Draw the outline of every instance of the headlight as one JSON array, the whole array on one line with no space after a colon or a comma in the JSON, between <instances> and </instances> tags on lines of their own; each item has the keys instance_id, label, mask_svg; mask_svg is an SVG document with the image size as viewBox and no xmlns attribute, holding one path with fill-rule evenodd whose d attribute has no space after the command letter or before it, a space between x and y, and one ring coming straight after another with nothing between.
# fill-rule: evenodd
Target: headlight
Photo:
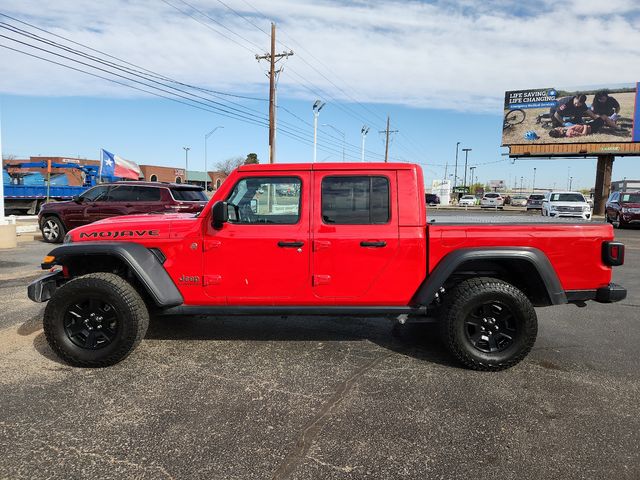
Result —
<instances>
[{"instance_id":1,"label":"headlight","mask_svg":"<svg viewBox=\"0 0 640 480\"><path fill-rule=\"evenodd\" d=\"M552 205L550 205L549 208L550 211L556 211L556 206Z\"/></svg>"},{"instance_id":2,"label":"headlight","mask_svg":"<svg viewBox=\"0 0 640 480\"><path fill-rule=\"evenodd\" d=\"M626 207L624 207L620 210L624 213L628 213L630 212L630 208Z\"/></svg>"},{"instance_id":3,"label":"headlight","mask_svg":"<svg viewBox=\"0 0 640 480\"><path fill-rule=\"evenodd\" d=\"M590 211L590 207L588 206L584 206L583 208L583 212L588 212Z\"/></svg>"},{"instance_id":4,"label":"headlight","mask_svg":"<svg viewBox=\"0 0 640 480\"><path fill-rule=\"evenodd\" d=\"M68 233L64 236L63 243L64 244L72 243L73 241L71 236L70 233Z\"/></svg>"}]
</instances>

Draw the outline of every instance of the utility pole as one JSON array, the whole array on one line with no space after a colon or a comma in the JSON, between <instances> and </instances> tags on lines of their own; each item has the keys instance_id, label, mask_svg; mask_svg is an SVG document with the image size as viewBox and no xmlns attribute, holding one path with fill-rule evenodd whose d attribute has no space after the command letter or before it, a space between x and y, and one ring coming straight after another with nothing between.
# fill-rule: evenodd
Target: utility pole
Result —
<instances>
[{"instance_id":1,"label":"utility pole","mask_svg":"<svg viewBox=\"0 0 640 480\"><path fill-rule=\"evenodd\" d=\"M205 170L205 195L208 191L207 186L209 175L208 177L207 155L207 141L209 137L213 134L219 129L223 129L225 127L223 126L217 126L212 130L205 135L204 143L205 149L205 160L204 164Z\"/></svg>"},{"instance_id":2,"label":"utility pole","mask_svg":"<svg viewBox=\"0 0 640 480\"><path fill-rule=\"evenodd\" d=\"M361 157L361 161L364 162L365 160L365 139L370 129L367 125L363 125L363 126L361 130L362 140Z\"/></svg>"},{"instance_id":3,"label":"utility pole","mask_svg":"<svg viewBox=\"0 0 640 480\"><path fill-rule=\"evenodd\" d=\"M471 148L463 148L462 151L465 152L465 164L464 179L463 188L465 195L466 193L466 184L467 172L468 152L472 150Z\"/></svg>"},{"instance_id":4,"label":"utility pole","mask_svg":"<svg viewBox=\"0 0 640 480\"><path fill-rule=\"evenodd\" d=\"M183 148L185 151L185 183L188 183L188 152L190 149L190 147L183 147Z\"/></svg>"},{"instance_id":5,"label":"utility pole","mask_svg":"<svg viewBox=\"0 0 640 480\"><path fill-rule=\"evenodd\" d=\"M275 66L278 60L294 55L293 51L285 52L278 54L275 53L276 41L276 25L272 21L271 26L271 38L270 53L262 55L255 55L256 60L269 60L270 68L268 74L270 83L269 100L269 163L275 163L276 153L275 141L276 133L276 91L277 75L282 71L282 67L276 71Z\"/></svg>"},{"instance_id":6,"label":"utility pole","mask_svg":"<svg viewBox=\"0 0 640 480\"><path fill-rule=\"evenodd\" d=\"M380 134L384 133L385 135L386 133L385 152L385 163L389 162L388 161L389 141L389 137L391 133L397 133L400 131L396 130L391 131L390 128L390 117L388 114L387 119L387 123L386 130L384 131L379 131Z\"/></svg>"}]
</instances>

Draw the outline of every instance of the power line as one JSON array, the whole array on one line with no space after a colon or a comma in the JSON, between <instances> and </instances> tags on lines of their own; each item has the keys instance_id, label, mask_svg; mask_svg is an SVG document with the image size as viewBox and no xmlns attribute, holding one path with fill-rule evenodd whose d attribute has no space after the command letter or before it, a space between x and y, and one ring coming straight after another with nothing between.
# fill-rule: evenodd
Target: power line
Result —
<instances>
[{"instance_id":1,"label":"power line","mask_svg":"<svg viewBox=\"0 0 640 480\"><path fill-rule=\"evenodd\" d=\"M0 12L0 15L19 23L70 43L76 45L118 61L122 63L139 69L144 72L157 78L173 82L180 85L218 95L239 98L249 100L267 102L268 100L264 98L259 98L219 91L191 85L174 80L142 67L134 64L125 60L121 59L103 51L96 49L55 33L41 28L37 26L6 14ZM18 27L12 26L13 29Z\"/></svg>"}]
</instances>

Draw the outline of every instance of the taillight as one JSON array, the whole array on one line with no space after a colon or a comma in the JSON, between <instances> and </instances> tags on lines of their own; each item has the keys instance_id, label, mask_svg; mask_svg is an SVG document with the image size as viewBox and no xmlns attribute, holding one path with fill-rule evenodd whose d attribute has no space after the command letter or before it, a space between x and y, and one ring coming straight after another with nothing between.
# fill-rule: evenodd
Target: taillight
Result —
<instances>
[{"instance_id":1,"label":"taillight","mask_svg":"<svg viewBox=\"0 0 640 480\"><path fill-rule=\"evenodd\" d=\"M613 266L621 266L624 262L624 243L612 241L603 242L602 249L602 255L603 261L606 265Z\"/></svg>"}]
</instances>

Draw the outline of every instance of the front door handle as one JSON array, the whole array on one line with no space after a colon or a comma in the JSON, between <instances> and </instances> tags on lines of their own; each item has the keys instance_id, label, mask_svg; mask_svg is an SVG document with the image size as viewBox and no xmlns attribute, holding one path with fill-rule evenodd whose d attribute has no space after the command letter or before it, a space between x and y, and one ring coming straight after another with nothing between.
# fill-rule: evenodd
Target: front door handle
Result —
<instances>
[{"instance_id":1,"label":"front door handle","mask_svg":"<svg viewBox=\"0 0 640 480\"><path fill-rule=\"evenodd\" d=\"M386 246L386 242L384 241L364 241L360 242L360 247L364 247L381 248Z\"/></svg>"},{"instance_id":2,"label":"front door handle","mask_svg":"<svg viewBox=\"0 0 640 480\"><path fill-rule=\"evenodd\" d=\"M289 242L285 241L279 241L277 246L284 248L298 248L304 246L304 242L300 241L293 241Z\"/></svg>"}]
</instances>

